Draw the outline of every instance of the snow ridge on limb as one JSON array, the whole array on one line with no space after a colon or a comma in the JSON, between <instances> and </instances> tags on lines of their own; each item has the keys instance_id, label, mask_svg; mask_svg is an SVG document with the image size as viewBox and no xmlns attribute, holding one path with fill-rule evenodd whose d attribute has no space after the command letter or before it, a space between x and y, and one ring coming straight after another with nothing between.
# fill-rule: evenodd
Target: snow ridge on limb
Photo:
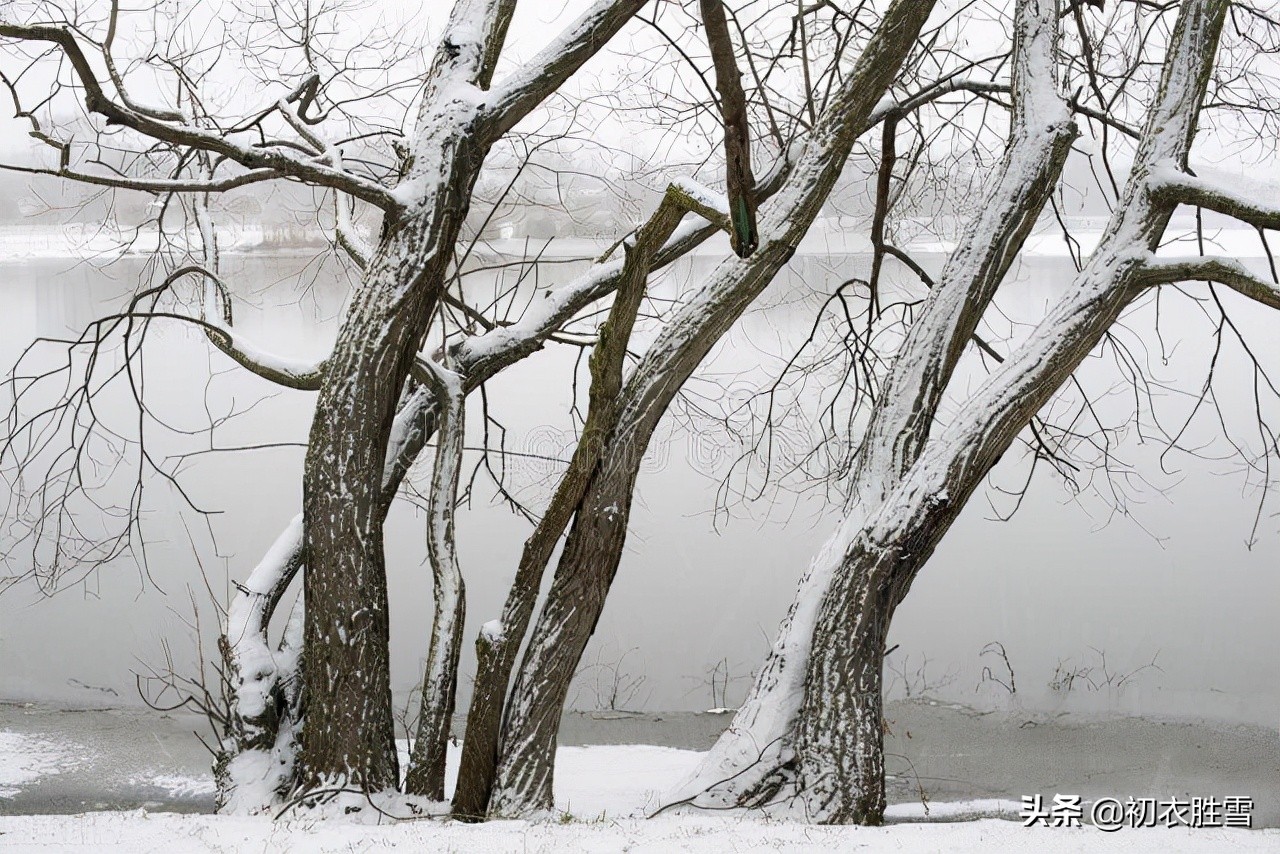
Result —
<instances>
[{"instance_id":1,"label":"snow ridge on limb","mask_svg":"<svg viewBox=\"0 0 1280 854\"><path fill-rule=\"evenodd\" d=\"M935 287L929 293L922 314L910 328L879 394L856 460L850 502L877 503L915 459L928 436L944 390L986 310L1056 186L1077 131L1058 89L1055 54L1059 32L1056 0L1029 0L1019 3L1015 16L1011 87L1013 98L1009 139L993 187L979 213L968 222Z\"/></svg>"},{"instance_id":2,"label":"snow ridge on limb","mask_svg":"<svg viewBox=\"0 0 1280 854\"><path fill-rule=\"evenodd\" d=\"M1205 281L1222 284L1255 301L1271 308L1280 310L1280 285L1254 275L1239 262L1233 259L1206 257L1178 258L1158 258L1150 255L1144 262L1137 278L1142 287L1192 281Z\"/></svg>"},{"instance_id":3,"label":"snow ridge on limb","mask_svg":"<svg viewBox=\"0 0 1280 854\"><path fill-rule=\"evenodd\" d=\"M436 801L444 800L446 750L456 701L457 667L465 619L466 601L464 580L455 547L454 518L465 437L465 391L462 376L431 360L424 360L439 414L437 450L428 499L428 552L432 567L434 611L427 665L422 684L419 723L405 781L406 793L424 796Z\"/></svg>"},{"instance_id":4,"label":"snow ridge on limb","mask_svg":"<svg viewBox=\"0 0 1280 854\"><path fill-rule=\"evenodd\" d=\"M534 57L494 88L479 127L480 135L491 143L500 138L556 90L622 28L650 0L596 0L598 1Z\"/></svg>"},{"instance_id":5,"label":"snow ridge on limb","mask_svg":"<svg viewBox=\"0 0 1280 854\"><path fill-rule=\"evenodd\" d=\"M1280 186L1240 175L1200 169L1195 176L1172 160L1154 166L1150 173L1152 190L1165 195L1176 203L1203 208L1227 215L1260 229L1280 230Z\"/></svg>"}]
</instances>

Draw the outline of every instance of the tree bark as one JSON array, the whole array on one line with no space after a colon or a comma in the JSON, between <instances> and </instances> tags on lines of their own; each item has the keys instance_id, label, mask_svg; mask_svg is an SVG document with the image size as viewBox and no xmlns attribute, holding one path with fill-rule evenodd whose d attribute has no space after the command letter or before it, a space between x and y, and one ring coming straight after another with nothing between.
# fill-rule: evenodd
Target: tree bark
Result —
<instances>
[{"instance_id":1,"label":"tree bark","mask_svg":"<svg viewBox=\"0 0 1280 854\"><path fill-rule=\"evenodd\" d=\"M382 534L385 511L380 499L384 464L395 408L435 300L434 287L442 280L444 252L438 252L417 270L401 270L399 259L422 261L417 242L424 236L407 227L385 239L359 288L339 334L319 396L309 441L304 476L304 509L308 563L304 576L306 611L304 678L307 689L307 706L301 740L301 789L306 790L343 785L369 792L399 786L390 683L387 584Z\"/></svg>"},{"instance_id":2,"label":"tree bark","mask_svg":"<svg viewBox=\"0 0 1280 854\"><path fill-rule=\"evenodd\" d=\"M434 612L427 666L422 685L419 721L405 782L405 792L439 801L444 800L446 754L455 707L458 669L466 611L465 585L455 549L454 517L465 436L465 391L461 376L432 364L429 369L438 405L439 439L428 504L428 551L433 573Z\"/></svg>"},{"instance_id":3,"label":"tree bark","mask_svg":"<svg viewBox=\"0 0 1280 854\"><path fill-rule=\"evenodd\" d=\"M497 132L490 124L516 120L522 113L512 107L486 114L480 94L487 89L514 10L514 0L456 0L427 77L410 158L399 190L407 201L402 212L384 219L381 240L366 268L341 327L320 388L305 464L303 498L308 562L304 579L306 614L304 674L308 702L301 737L299 788L304 791L340 785L373 791L400 786L390 691L387 584L382 532L387 509L383 496L388 445L399 399L437 303L477 176ZM546 93L535 87L526 92L535 105Z\"/></svg>"},{"instance_id":4,"label":"tree bark","mask_svg":"<svg viewBox=\"0 0 1280 854\"><path fill-rule=\"evenodd\" d=\"M567 693L575 671L597 623L623 549L637 465L614 466L611 460L596 472L588 486L566 543L554 580L526 650L506 712L496 777L489 806L490 817L511 817L549 809L553 806L553 780L555 743Z\"/></svg>"},{"instance_id":5,"label":"tree bark","mask_svg":"<svg viewBox=\"0 0 1280 854\"><path fill-rule=\"evenodd\" d=\"M623 365L632 331L656 256L689 210L699 207L689 194L672 185L650 220L637 232L634 244L623 243L625 259L616 298L589 361L591 380L588 410L580 441L541 521L525 546L500 619L483 627L477 639L477 673L464 739L462 759L452 809L455 818L474 821L485 817L494 783L501 725L511 674L539 594L543 574L557 544L574 514L580 511L603 450L616 421L618 399L623 383ZM706 211L707 218L719 218L714 211Z\"/></svg>"}]
</instances>

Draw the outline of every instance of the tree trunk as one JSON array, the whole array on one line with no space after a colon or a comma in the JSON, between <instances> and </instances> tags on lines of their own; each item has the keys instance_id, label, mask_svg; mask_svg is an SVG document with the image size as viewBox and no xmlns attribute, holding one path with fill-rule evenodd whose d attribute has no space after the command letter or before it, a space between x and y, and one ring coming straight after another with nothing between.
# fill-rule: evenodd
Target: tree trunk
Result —
<instances>
[{"instance_id":1,"label":"tree trunk","mask_svg":"<svg viewBox=\"0 0 1280 854\"><path fill-rule=\"evenodd\" d=\"M863 534L849 553L822 601L805 670L804 699L794 730L791 793L799 797L808 820L823 823L881 825L886 805L884 774L883 662L891 618L914 578L964 505L927 497L914 507L915 515L888 542Z\"/></svg>"},{"instance_id":2,"label":"tree trunk","mask_svg":"<svg viewBox=\"0 0 1280 854\"><path fill-rule=\"evenodd\" d=\"M688 210L698 208L697 200L673 184L648 222L637 231L633 245L623 244L625 258L616 297L589 361L591 379L588 410L579 442L568 467L533 535L527 540L500 619L485 625L476 641L478 666L452 811L456 819L475 821L486 816L496 774L501 723L512 671L537 600L545 569L569 521L580 512L609 436L615 426L627 348L646 287L647 278L660 252ZM713 211L703 212L709 218L716 217Z\"/></svg>"},{"instance_id":3,"label":"tree trunk","mask_svg":"<svg viewBox=\"0 0 1280 854\"><path fill-rule=\"evenodd\" d=\"M835 701L813 709L814 714L802 717L798 735L796 771L809 818L825 822L876 825L882 823L885 804L883 738L882 681L885 645L893 606L869 573L857 573L855 587L840 613L824 614L820 625L839 635L832 643L821 645L809 660L807 684L828 689ZM842 690L830 690L833 683L842 683Z\"/></svg>"},{"instance_id":4,"label":"tree trunk","mask_svg":"<svg viewBox=\"0 0 1280 854\"><path fill-rule=\"evenodd\" d=\"M623 458L605 459L592 478L571 528L550 590L526 650L505 716L498 762L488 813L492 817L515 817L552 808L556 737L567 694L580 659L596 626L622 554L638 462ZM644 446L628 445L639 456Z\"/></svg>"},{"instance_id":5,"label":"tree trunk","mask_svg":"<svg viewBox=\"0 0 1280 854\"><path fill-rule=\"evenodd\" d=\"M465 391L461 376L431 364L431 378L439 405L439 439L428 504L428 551L433 570L434 614L427 666L422 685L419 722L405 783L407 793L444 801L446 755L455 707L458 665L466 613L465 587L455 548L454 519L465 434Z\"/></svg>"},{"instance_id":6,"label":"tree trunk","mask_svg":"<svg viewBox=\"0 0 1280 854\"><path fill-rule=\"evenodd\" d=\"M308 563L304 577L306 616L304 675L308 701L301 739L301 789L345 786L371 792L399 786L390 682L387 586L382 532L385 513L380 490L394 411L435 298L430 288L415 287L394 259L413 256L398 238L401 232L384 241L358 290L338 337L320 392L310 436L304 475L304 509Z\"/></svg>"}]
</instances>

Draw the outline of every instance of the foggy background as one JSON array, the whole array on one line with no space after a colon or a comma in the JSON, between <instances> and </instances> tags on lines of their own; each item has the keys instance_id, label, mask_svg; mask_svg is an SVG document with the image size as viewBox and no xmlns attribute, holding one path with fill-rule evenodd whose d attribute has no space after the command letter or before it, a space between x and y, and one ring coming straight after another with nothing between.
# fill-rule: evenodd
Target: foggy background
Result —
<instances>
[{"instance_id":1,"label":"foggy background","mask_svg":"<svg viewBox=\"0 0 1280 854\"><path fill-rule=\"evenodd\" d=\"M1230 463L1179 456L1161 475L1158 446L1132 432L1111 451L1152 482L1116 487L1100 476L1076 498L1043 464L1010 522L1014 499L993 489L978 493L921 575L894 621L886 682L894 696L925 694L972 705L1205 717L1274 726L1280 686L1276 519L1264 515L1252 550L1247 547L1259 495ZM699 709L737 705L791 600L796 580L838 518L838 504L816 491L718 507L718 493L743 447L735 437L676 408L660 428L643 468L626 556L571 699L574 708ZM134 674L163 664L166 642L180 671L196 661L193 602L202 614L204 654L214 655L214 598L226 600L300 506L302 447L298 445L190 456L182 480L195 502L220 512L204 522L161 483L149 485L144 520L148 578L132 560L121 560L50 598L25 583L0 594L0 697L83 705L139 703ZM154 432L153 452L162 456L215 447L304 441L313 395L277 389L235 368L192 328L158 326L144 356L149 400L178 429L199 430L213 418L240 411L214 433L183 437ZM64 336L114 308L137 286L142 259L128 257L106 267L62 255L92 238L71 226L8 225L0 268L0 356L8 367L34 335ZM722 385L726 401L759 386L812 325L814 312L839 280L866 272L869 256L824 220L762 300L724 340L689 386L703 395ZM237 329L260 345L293 357L321 356L331 340L347 286L310 248L275 245L256 232L224 258L237 299ZM572 444L569 383L578 349L552 344L489 383L491 413L507 428L507 485L536 511L546 500ZM386 526L392 613L393 683L401 706L421 675L432 614L422 512L401 500ZM497 613L530 525L499 503L493 483L481 475L457 520L460 555L468 587L468 637ZM1046 234L1036 238L999 304L1010 326L995 335L1004 341L1070 281L1071 265ZM1155 372L1194 392L1202 384L1210 353L1203 320L1189 304L1164 301L1160 329L1173 354ZM677 296L709 271L727 248L712 242L654 285L659 296ZM1218 369L1241 397L1223 406L1247 417L1249 374L1226 354ZM1026 478L1028 459L1011 449L990 482L1011 491ZM1125 319L1134 340L1152 340L1154 307L1147 299ZM1262 342L1274 318L1239 301L1228 304ZM985 645L1001 642L1016 673L1016 696L983 677L983 668L1007 682L1003 664ZM1103 390L1117 380L1106 359L1089 359L1080 376ZM550 264L540 272L542 287L570 278L575 266ZM466 702L474 659L469 639L464 648L460 708ZM478 400L472 399L470 446L480 446ZM108 418L133 418L123 400L107 401ZM973 363L959 382L976 382L982 371ZM412 480L422 482L430 464L426 453ZM1261 360L1279 356L1273 334ZM572 257L580 244L553 242ZM801 450L807 436L781 437ZM922 256L936 270L944 254Z\"/></svg>"}]
</instances>

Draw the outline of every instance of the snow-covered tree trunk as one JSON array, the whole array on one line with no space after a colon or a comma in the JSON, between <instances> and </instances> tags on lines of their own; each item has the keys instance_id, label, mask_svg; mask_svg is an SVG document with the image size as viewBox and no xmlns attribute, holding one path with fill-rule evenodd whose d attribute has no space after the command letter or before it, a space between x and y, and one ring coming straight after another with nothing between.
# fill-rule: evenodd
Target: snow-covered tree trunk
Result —
<instances>
[{"instance_id":1,"label":"snow-covered tree trunk","mask_svg":"<svg viewBox=\"0 0 1280 854\"><path fill-rule=\"evenodd\" d=\"M445 762L456 698L458 660L461 651L466 605L463 577L456 553L453 524L465 434L465 391L460 375L433 364L429 369L429 382L436 386L438 434L437 449L428 502L428 552L433 572L434 611L427 665L421 688L421 711L405 784L407 793L444 800Z\"/></svg>"},{"instance_id":2,"label":"snow-covered tree trunk","mask_svg":"<svg viewBox=\"0 0 1280 854\"><path fill-rule=\"evenodd\" d=\"M399 787L390 684L387 588L382 531L386 509L381 499L384 463L396 408L433 311L487 146L473 127L515 0L459 0L454 9L428 79L408 173L396 192L404 198L405 210L384 220L383 235L348 308L321 385L308 445L304 478L304 510L308 561L303 583L307 603L304 669L307 703L301 738L301 790L345 786L372 791Z\"/></svg>"},{"instance_id":3,"label":"snow-covered tree trunk","mask_svg":"<svg viewBox=\"0 0 1280 854\"><path fill-rule=\"evenodd\" d=\"M1159 95L1148 116L1129 181L1097 249L1068 291L1021 346L1009 355L950 425L926 442L909 436L895 448L890 430L863 451L863 490L854 496L857 503L810 568L771 656L734 722L677 796L699 806L753 805L781 794L798 798L807 816L815 821L879 823L884 808L880 689L884 641L893 611L974 490L1017 435L1087 355L1152 275L1153 256L1176 203L1162 197L1152 176L1165 162L1185 166L1227 4L1221 0L1190 0L1182 9L1168 48ZM910 369L928 344L922 342L897 358ZM933 367L920 380L946 383L951 369ZM1004 244L999 231L967 235L996 247ZM912 417L894 419L904 429L914 423ZM967 338L973 328L953 327Z\"/></svg>"},{"instance_id":4,"label":"snow-covered tree trunk","mask_svg":"<svg viewBox=\"0 0 1280 854\"><path fill-rule=\"evenodd\" d=\"M300 514L292 520L247 579L228 611L226 633L218 640L227 676L233 686L235 701L234 715L228 722L230 744L224 744L215 768L219 811L250 812L283 793L292 783L294 745L299 708L297 658L300 648L299 606L295 606L284 641L277 650L271 647L267 630L270 618L301 563L303 533L303 520Z\"/></svg>"},{"instance_id":5,"label":"snow-covered tree trunk","mask_svg":"<svg viewBox=\"0 0 1280 854\"><path fill-rule=\"evenodd\" d=\"M514 816L549 809L552 805L554 747L569 683L597 623L621 557L635 482L642 456L666 407L706 354L790 258L833 187L856 137L868 127L876 104L893 82L933 4L901 0L892 5L813 131L778 195L762 210L759 248L748 258L726 260L659 335L629 379L621 397L617 421L573 521L555 576L522 660L505 718L489 815Z\"/></svg>"}]
</instances>

